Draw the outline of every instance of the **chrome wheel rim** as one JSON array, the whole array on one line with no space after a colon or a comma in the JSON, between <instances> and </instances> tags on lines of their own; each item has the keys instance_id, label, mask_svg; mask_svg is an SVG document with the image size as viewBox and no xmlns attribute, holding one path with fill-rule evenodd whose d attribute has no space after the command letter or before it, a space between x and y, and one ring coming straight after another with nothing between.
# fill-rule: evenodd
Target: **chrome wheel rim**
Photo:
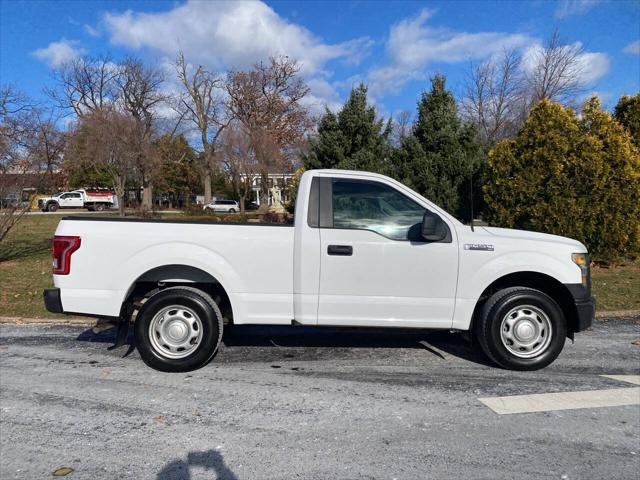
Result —
<instances>
[{"instance_id":1,"label":"chrome wheel rim","mask_svg":"<svg viewBox=\"0 0 640 480\"><path fill-rule=\"evenodd\" d=\"M197 314L192 310L183 306L177 305L172 305L161 310L154 316L150 323L148 332L151 344L155 351L159 354L167 358L174 359L180 359L188 356L196 350L201 342L203 333L202 322Z\"/></svg>"},{"instance_id":2,"label":"chrome wheel rim","mask_svg":"<svg viewBox=\"0 0 640 480\"><path fill-rule=\"evenodd\" d=\"M501 325L501 340L506 349L512 354L520 358L531 358L539 355L547 349L551 341L553 332L551 322L547 314L539 308L529 305L523 305L511 309L503 318Z\"/></svg>"}]
</instances>

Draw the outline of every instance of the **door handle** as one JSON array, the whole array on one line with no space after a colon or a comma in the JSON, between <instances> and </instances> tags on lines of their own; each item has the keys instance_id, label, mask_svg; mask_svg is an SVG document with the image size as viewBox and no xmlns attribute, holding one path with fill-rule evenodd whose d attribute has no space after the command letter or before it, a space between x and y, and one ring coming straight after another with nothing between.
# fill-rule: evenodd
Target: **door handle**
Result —
<instances>
[{"instance_id":1,"label":"door handle","mask_svg":"<svg viewBox=\"0 0 640 480\"><path fill-rule=\"evenodd\" d=\"M327 252L328 255L347 256L351 256L353 253L353 247L349 245L328 245Z\"/></svg>"}]
</instances>

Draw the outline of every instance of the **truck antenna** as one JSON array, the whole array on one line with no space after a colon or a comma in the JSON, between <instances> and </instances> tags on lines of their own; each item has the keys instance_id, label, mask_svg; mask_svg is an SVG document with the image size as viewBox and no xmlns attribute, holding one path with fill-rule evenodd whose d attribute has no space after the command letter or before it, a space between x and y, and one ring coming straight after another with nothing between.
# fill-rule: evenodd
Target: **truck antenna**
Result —
<instances>
[{"instance_id":1,"label":"truck antenna","mask_svg":"<svg viewBox=\"0 0 640 480\"><path fill-rule=\"evenodd\" d=\"M470 199L470 223L471 231L474 232L474 207L473 184L473 166L470 171L469 179Z\"/></svg>"}]
</instances>

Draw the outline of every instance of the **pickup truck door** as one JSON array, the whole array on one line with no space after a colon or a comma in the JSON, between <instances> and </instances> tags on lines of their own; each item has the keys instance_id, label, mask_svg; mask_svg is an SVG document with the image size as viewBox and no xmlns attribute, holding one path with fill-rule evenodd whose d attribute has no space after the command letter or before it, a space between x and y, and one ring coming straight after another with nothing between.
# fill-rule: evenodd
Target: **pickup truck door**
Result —
<instances>
[{"instance_id":1,"label":"pickup truck door","mask_svg":"<svg viewBox=\"0 0 640 480\"><path fill-rule=\"evenodd\" d=\"M63 208L67 208L82 207L83 205L82 195L79 193L65 193L60 196L58 200L59 206Z\"/></svg>"},{"instance_id":2,"label":"pickup truck door","mask_svg":"<svg viewBox=\"0 0 640 480\"><path fill-rule=\"evenodd\" d=\"M380 181L325 177L321 179L320 196L320 270L318 305L318 325L329 325L423 327L450 328L453 317L458 267L458 252L454 227L444 218L449 230L447 238L439 242L426 242L420 235L423 215L427 209L391 185Z\"/></svg>"}]
</instances>

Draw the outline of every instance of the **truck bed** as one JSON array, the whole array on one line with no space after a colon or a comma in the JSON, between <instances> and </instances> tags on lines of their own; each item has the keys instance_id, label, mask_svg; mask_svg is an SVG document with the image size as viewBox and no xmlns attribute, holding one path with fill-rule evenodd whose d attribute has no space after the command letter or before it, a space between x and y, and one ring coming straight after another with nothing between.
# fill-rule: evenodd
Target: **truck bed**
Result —
<instances>
[{"instance_id":1,"label":"truck bed","mask_svg":"<svg viewBox=\"0 0 640 480\"><path fill-rule=\"evenodd\" d=\"M293 317L293 263L294 227L288 224L267 224L98 217L66 216L61 220L55 235L81 236L82 245L73 255L71 273L67 275L54 275L54 284L62 290L61 302L65 312L88 313L99 316L118 316L120 307L134 283L156 269L178 266L171 271L173 275L180 275L180 271L199 272L213 278L224 287L234 307L234 320L238 323L288 323Z\"/></svg>"}]
</instances>

